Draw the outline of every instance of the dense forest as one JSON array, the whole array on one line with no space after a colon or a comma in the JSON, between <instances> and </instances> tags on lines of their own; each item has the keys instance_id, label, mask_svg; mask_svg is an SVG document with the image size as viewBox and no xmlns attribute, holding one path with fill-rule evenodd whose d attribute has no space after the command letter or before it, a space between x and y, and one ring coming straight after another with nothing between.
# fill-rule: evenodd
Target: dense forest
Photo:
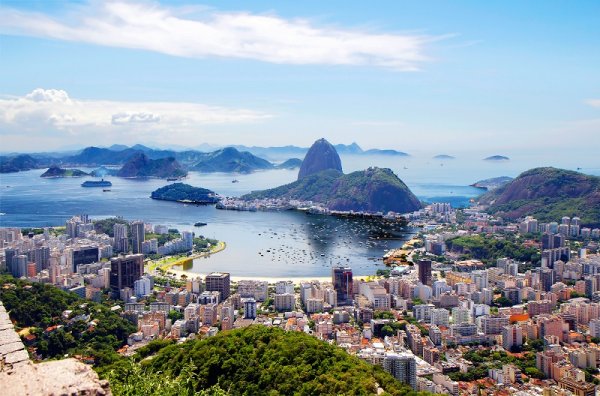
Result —
<instances>
[{"instance_id":1,"label":"dense forest","mask_svg":"<svg viewBox=\"0 0 600 396\"><path fill-rule=\"evenodd\" d=\"M106 306L82 299L76 295L62 290L54 286L17 280L7 275L0 275L0 297L18 331L26 329L22 334L24 343L34 351L34 356L43 359L62 357L66 354L72 355L79 354L98 365L108 364L119 358L115 351L126 343L128 335L137 330L135 326L112 311ZM68 315L62 315L67 309L73 311Z\"/></svg>"},{"instance_id":2,"label":"dense forest","mask_svg":"<svg viewBox=\"0 0 600 396\"><path fill-rule=\"evenodd\" d=\"M376 394L378 386L390 395L418 395L411 388L397 381L380 367L369 364L350 355L340 348L326 343L302 332L286 332L280 329L261 326L251 326L247 328L223 332L214 337L203 340L190 341L177 345L166 343L157 346L163 348L150 359L143 359L140 364L125 360L118 362L104 371L110 382L115 394L142 395L150 382L155 382L163 394L206 392L212 394L248 395L253 394L286 395L365 395ZM148 355L148 351L141 351L133 360L140 360Z\"/></svg>"}]
</instances>

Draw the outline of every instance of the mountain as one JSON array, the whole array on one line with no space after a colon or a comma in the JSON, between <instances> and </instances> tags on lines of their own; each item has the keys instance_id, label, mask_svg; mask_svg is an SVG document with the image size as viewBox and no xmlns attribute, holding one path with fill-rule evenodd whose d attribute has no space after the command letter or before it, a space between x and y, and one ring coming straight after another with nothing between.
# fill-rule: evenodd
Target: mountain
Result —
<instances>
[{"instance_id":1,"label":"mountain","mask_svg":"<svg viewBox=\"0 0 600 396\"><path fill-rule=\"evenodd\" d=\"M107 148L101 148L92 146L84 149L78 154L63 158L62 162L67 164L93 166L98 166L107 164L116 165L124 164L127 161L133 156L140 153L139 151L128 148L117 152Z\"/></svg>"},{"instance_id":2,"label":"mountain","mask_svg":"<svg viewBox=\"0 0 600 396\"><path fill-rule=\"evenodd\" d=\"M432 157L434 158L432 159L443 160L450 160L455 159L455 157L450 155L442 154Z\"/></svg>"},{"instance_id":3,"label":"mountain","mask_svg":"<svg viewBox=\"0 0 600 396\"><path fill-rule=\"evenodd\" d=\"M363 171L358 171L345 175L334 169L327 170L304 177L292 183L272 189L250 193L241 198L248 200L271 198L285 198L316 202L324 205L331 210L379 212L386 213L390 211L401 213L411 212L421 208L421 203L409 189L390 169L380 168L370 168Z\"/></svg>"},{"instance_id":4,"label":"mountain","mask_svg":"<svg viewBox=\"0 0 600 396\"><path fill-rule=\"evenodd\" d=\"M210 153L204 153L199 162L193 165L191 169L206 173L217 172L250 173L257 170L271 169L275 166L268 161L258 157L246 151L242 153L233 147L229 147Z\"/></svg>"},{"instance_id":5,"label":"mountain","mask_svg":"<svg viewBox=\"0 0 600 396\"><path fill-rule=\"evenodd\" d=\"M326 140L322 138L314 142L304 158L298 174L298 180L311 175L327 170L331 169L342 172L342 167L340 158L335 148Z\"/></svg>"},{"instance_id":6,"label":"mountain","mask_svg":"<svg viewBox=\"0 0 600 396\"><path fill-rule=\"evenodd\" d=\"M43 173L40 177L46 178L65 177L77 177L88 176L89 174L78 169L67 169L61 168L57 166L51 166L47 171Z\"/></svg>"},{"instance_id":7,"label":"mountain","mask_svg":"<svg viewBox=\"0 0 600 396\"><path fill-rule=\"evenodd\" d=\"M214 191L203 188L197 187L182 183L173 183L155 190L151 194L152 199L192 203L199 204L212 204L217 203L219 200Z\"/></svg>"},{"instance_id":8,"label":"mountain","mask_svg":"<svg viewBox=\"0 0 600 396\"><path fill-rule=\"evenodd\" d=\"M499 177L491 178L478 181L475 183L471 184L471 186L484 189L490 191L498 188L508 183L514 179L512 177L504 176Z\"/></svg>"},{"instance_id":9,"label":"mountain","mask_svg":"<svg viewBox=\"0 0 600 396\"><path fill-rule=\"evenodd\" d=\"M531 169L521 174L509 183L497 189L484 194L480 199L481 203L489 205L488 212L510 219L514 219L528 215L534 216L539 220L544 222L559 221L564 216L579 216L583 225L600 226L600 177L588 175L573 171L548 167Z\"/></svg>"},{"instance_id":10,"label":"mountain","mask_svg":"<svg viewBox=\"0 0 600 396\"><path fill-rule=\"evenodd\" d=\"M303 332L291 331L260 325L253 325L246 328L220 332L216 336L175 344L166 340L155 341L147 349L142 348L129 364L118 362L106 368L105 372L109 373L108 379L114 394L146 394L259 395L372 395L383 394L393 396L416 395L411 387L397 380L380 366L366 362L336 346ZM143 358L158 350L152 358Z\"/></svg>"},{"instance_id":11,"label":"mountain","mask_svg":"<svg viewBox=\"0 0 600 396\"><path fill-rule=\"evenodd\" d=\"M395 156L399 156L403 157L410 156L407 153L395 150L387 149L371 149L364 151L363 154L368 155L378 155Z\"/></svg>"},{"instance_id":12,"label":"mountain","mask_svg":"<svg viewBox=\"0 0 600 396\"><path fill-rule=\"evenodd\" d=\"M171 157L152 160L145 153L138 153L129 159L117 173L117 176L122 177L156 177L160 178L181 177L185 177L187 173L175 158Z\"/></svg>"},{"instance_id":13,"label":"mountain","mask_svg":"<svg viewBox=\"0 0 600 396\"><path fill-rule=\"evenodd\" d=\"M298 168L302 165L302 160L297 158L291 158L280 164L275 166L275 168L280 169L293 169Z\"/></svg>"},{"instance_id":14,"label":"mountain","mask_svg":"<svg viewBox=\"0 0 600 396\"><path fill-rule=\"evenodd\" d=\"M29 155L25 154L20 155L12 156L0 156L0 173L9 173L29 170L34 169L38 167L38 161Z\"/></svg>"},{"instance_id":15,"label":"mountain","mask_svg":"<svg viewBox=\"0 0 600 396\"><path fill-rule=\"evenodd\" d=\"M336 150L339 154L350 154L354 155L363 154L364 152L360 146L359 147L357 143L353 142L351 145L338 144L334 146Z\"/></svg>"},{"instance_id":16,"label":"mountain","mask_svg":"<svg viewBox=\"0 0 600 396\"><path fill-rule=\"evenodd\" d=\"M509 159L508 157L500 155L495 155L491 156L484 158L485 161L508 161Z\"/></svg>"},{"instance_id":17,"label":"mountain","mask_svg":"<svg viewBox=\"0 0 600 396\"><path fill-rule=\"evenodd\" d=\"M113 151L120 151L128 149L129 147L125 145L119 144L114 144L107 148Z\"/></svg>"}]
</instances>

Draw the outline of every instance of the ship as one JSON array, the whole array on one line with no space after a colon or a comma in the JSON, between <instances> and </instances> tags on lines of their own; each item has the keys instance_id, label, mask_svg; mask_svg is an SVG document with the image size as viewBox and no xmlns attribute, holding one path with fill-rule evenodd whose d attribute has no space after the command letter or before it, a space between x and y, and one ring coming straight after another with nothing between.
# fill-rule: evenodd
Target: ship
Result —
<instances>
[{"instance_id":1,"label":"ship","mask_svg":"<svg viewBox=\"0 0 600 396\"><path fill-rule=\"evenodd\" d=\"M201 222L197 222L193 225L196 227L206 226L207 224L208 223Z\"/></svg>"},{"instance_id":2,"label":"ship","mask_svg":"<svg viewBox=\"0 0 600 396\"><path fill-rule=\"evenodd\" d=\"M82 187L108 187L113 186L111 182L107 180L101 179L100 181L94 180L88 180L81 184Z\"/></svg>"},{"instance_id":3,"label":"ship","mask_svg":"<svg viewBox=\"0 0 600 396\"><path fill-rule=\"evenodd\" d=\"M180 179L178 178L173 177L169 177L165 180L170 181L177 181Z\"/></svg>"}]
</instances>

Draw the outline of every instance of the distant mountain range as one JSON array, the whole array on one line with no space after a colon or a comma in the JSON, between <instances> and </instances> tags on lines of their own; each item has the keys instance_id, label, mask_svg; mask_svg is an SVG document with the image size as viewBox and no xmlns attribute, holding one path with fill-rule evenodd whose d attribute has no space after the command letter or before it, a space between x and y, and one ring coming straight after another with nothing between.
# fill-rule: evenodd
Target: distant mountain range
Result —
<instances>
[{"instance_id":1,"label":"distant mountain range","mask_svg":"<svg viewBox=\"0 0 600 396\"><path fill-rule=\"evenodd\" d=\"M509 219L515 219L529 215L535 216L539 220L544 222L559 221L564 216L579 216L583 225L600 227L600 177L586 175L578 172L548 167L532 169L524 172L507 184L485 194L480 199L480 203L486 204L490 213Z\"/></svg>"},{"instance_id":2,"label":"distant mountain range","mask_svg":"<svg viewBox=\"0 0 600 396\"><path fill-rule=\"evenodd\" d=\"M122 166L133 157L141 153L151 160L174 158L184 169L205 172L224 172L247 173L259 170L278 168L291 169L298 166L309 149L296 146L268 147L261 147L233 146L215 149L208 145L201 145L199 150L167 150L152 148L139 144L130 147L125 145L117 144L108 147L89 147L77 152L70 151L61 153L51 152L46 153L14 154L0 156L0 173L8 173L43 168L48 168L53 165L61 167L70 167L83 166L88 167L111 166ZM382 150L376 149L364 150L355 143L348 145L339 144L335 146L338 153L350 155L368 155L409 156L406 153L394 150ZM278 162L291 160L280 165L276 165L265 158Z\"/></svg>"}]
</instances>

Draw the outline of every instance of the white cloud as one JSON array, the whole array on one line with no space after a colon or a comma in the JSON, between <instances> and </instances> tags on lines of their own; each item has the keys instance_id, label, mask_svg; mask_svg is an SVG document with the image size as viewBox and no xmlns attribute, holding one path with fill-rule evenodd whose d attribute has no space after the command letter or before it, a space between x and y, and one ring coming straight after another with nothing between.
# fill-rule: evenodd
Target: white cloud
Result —
<instances>
[{"instance_id":1,"label":"white cloud","mask_svg":"<svg viewBox=\"0 0 600 396\"><path fill-rule=\"evenodd\" d=\"M193 20L189 15L180 15L176 9L162 6L156 3L100 2L80 7L78 11L60 19L37 13L22 11L7 7L0 7L0 33L48 38L116 47L149 50L174 56L198 58L209 57L220 57L250 59L285 64L368 65L384 67L400 71L415 71L425 61L424 48L427 43L438 38L426 35L377 33L356 29L348 29L326 26L317 26L307 19L286 19L270 14L253 14L245 12L217 12L207 9L201 9Z\"/></svg>"},{"instance_id":2,"label":"white cloud","mask_svg":"<svg viewBox=\"0 0 600 396\"><path fill-rule=\"evenodd\" d=\"M590 99L586 101L587 104L593 107L595 107L600 108L600 99Z\"/></svg>"},{"instance_id":3,"label":"white cloud","mask_svg":"<svg viewBox=\"0 0 600 396\"><path fill-rule=\"evenodd\" d=\"M128 136L134 140L146 137L160 138L161 134L164 140L183 140L192 136L204 125L250 123L270 118L269 114L243 109L233 109L186 102L126 102L95 100L81 100L72 98L63 90L43 89L39 88L22 97L0 99L0 127L4 135L14 135L29 134L33 136L47 136L52 133L77 137L96 137L100 134L114 136L123 139Z\"/></svg>"}]
</instances>

